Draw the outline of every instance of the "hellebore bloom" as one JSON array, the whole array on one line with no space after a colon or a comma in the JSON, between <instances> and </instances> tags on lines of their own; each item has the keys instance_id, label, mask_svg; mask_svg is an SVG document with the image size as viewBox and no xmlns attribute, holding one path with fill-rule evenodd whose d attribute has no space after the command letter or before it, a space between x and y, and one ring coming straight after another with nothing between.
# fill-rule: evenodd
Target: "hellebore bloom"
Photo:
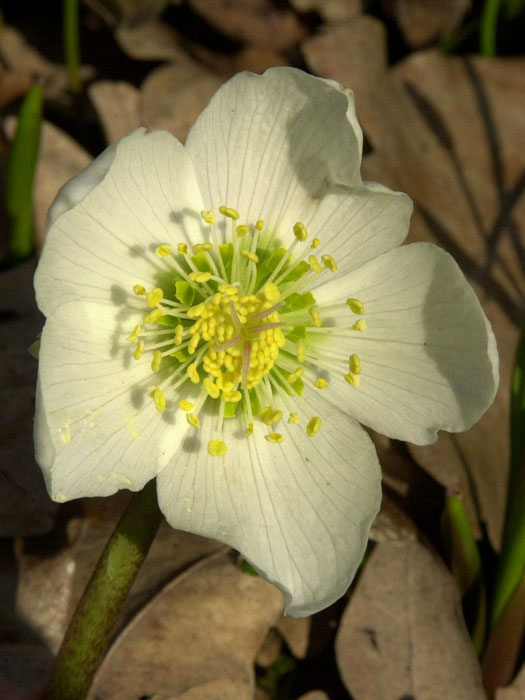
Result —
<instances>
[{"instance_id":1,"label":"hellebore bloom","mask_svg":"<svg viewBox=\"0 0 525 700\"><path fill-rule=\"evenodd\" d=\"M49 213L48 236L35 279L38 304L47 318L41 340L35 426L36 453L53 500L109 495L122 488L139 490L156 475L159 504L171 526L221 540L239 550L260 573L284 592L286 612L300 617L323 609L345 592L361 560L381 496L380 470L373 444L359 422L393 438L424 444L434 442L438 430L463 431L475 423L492 401L497 386L497 352L491 330L475 295L452 258L438 247L422 243L399 247L407 234L412 207L409 197L360 178L362 134L355 115L352 93L341 86L294 69L275 68L260 76L241 73L221 87L192 129L184 147L169 133L139 129L108 149L60 191Z\"/></svg>"}]
</instances>

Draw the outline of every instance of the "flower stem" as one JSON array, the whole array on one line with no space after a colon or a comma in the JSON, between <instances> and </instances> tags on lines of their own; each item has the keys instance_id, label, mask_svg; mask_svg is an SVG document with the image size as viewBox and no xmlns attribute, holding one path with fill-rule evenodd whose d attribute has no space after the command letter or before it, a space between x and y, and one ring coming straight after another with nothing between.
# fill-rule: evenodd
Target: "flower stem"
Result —
<instances>
[{"instance_id":1,"label":"flower stem","mask_svg":"<svg viewBox=\"0 0 525 700\"><path fill-rule=\"evenodd\" d=\"M110 538L100 558L70 623L58 655L45 696L45 700L81 700L86 697L97 669L106 651L116 619L158 529L162 516L157 503L155 480L151 480L142 491L134 494Z\"/></svg>"},{"instance_id":2,"label":"flower stem","mask_svg":"<svg viewBox=\"0 0 525 700\"><path fill-rule=\"evenodd\" d=\"M497 23L501 0L485 0L482 13L481 20L480 47L480 55L488 57L492 57L496 55L496 45Z\"/></svg>"},{"instance_id":3,"label":"flower stem","mask_svg":"<svg viewBox=\"0 0 525 700\"><path fill-rule=\"evenodd\" d=\"M69 85L71 92L75 94L80 93L81 89L81 83L79 71L80 59L79 36L79 13L78 0L63 0L63 34L65 61L67 66L69 81Z\"/></svg>"}]
</instances>

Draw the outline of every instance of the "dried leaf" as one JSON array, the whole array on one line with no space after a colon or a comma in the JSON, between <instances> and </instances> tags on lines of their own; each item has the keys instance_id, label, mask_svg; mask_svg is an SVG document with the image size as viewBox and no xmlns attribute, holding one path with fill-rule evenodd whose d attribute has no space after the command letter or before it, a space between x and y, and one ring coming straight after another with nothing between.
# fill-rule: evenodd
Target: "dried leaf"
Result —
<instances>
[{"instance_id":1,"label":"dried leaf","mask_svg":"<svg viewBox=\"0 0 525 700\"><path fill-rule=\"evenodd\" d=\"M496 691L495 700L525 700L525 663L510 686L500 688Z\"/></svg>"},{"instance_id":2,"label":"dried leaf","mask_svg":"<svg viewBox=\"0 0 525 700\"><path fill-rule=\"evenodd\" d=\"M212 2L205 0L189 0L189 6L215 28L227 36L238 41L256 46L261 46L277 50L284 50L289 49L299 42L306 34L307 28L303 26L295 13L288 9L279 7L270 0L216 0Z\"/></svg>"},{"instance_id":3,"label":"dried leaf","mask_svg":"<svg viewBox=\"0 0 525 700\"><path fill-rule=\"evenodd\" d=\"M123 82L99 81L89 85L88 92L97 112L103 127L106 140L108 144L114 143L141 125L139 114L139 103L140 93L133 85Z\"/></svg>"},{"instance_id":4,"label":"dried leaf","mask_svg":"<svg viewBox=\"0 0 525 700\"><path fill-rule=\"evenodd\" d=\"M336 642L336 658L343 681L355 700L397 700L402 697L413 697L419 700L480 700L485 699L478 662L474 655L462 618L458 593L452 577L439 558L418 542L398 544L386 542L376 546L367 563L342 618Z\"/></svg>"},{"instance_id":5,"label":"dried leaf","mask_svg":"<svg viewBox=\"0 0 525 700\"><path fill-rule=\"evenodd\" d=\"M0 306L0 401L2 406L9 407L4 411L0 429L0 537L39 535L50 530L53 524L56 507L48 497L40 470L34 461L32 434L37 363L28 350L39 334L44 320L36 307L32 283L35 264L30 260L2 272L0 276L2 295Z\"/></svg>"},{"instance_id":6,"label":"dried leaf","mask_svg":"<svg viewBox=\"0 0 525 700\"><path fill-rule=\"evenodd\" d=\"M291 0L290 3L295 10L300 13L309 12L317 12L326 23L334 23L344 22L354 18L362 12L362 0Z\"/></svg>"},{"instance_id":7,"label":"dried leaf","mask_svg":"<svg viewBox=\"0 0 525 700\"><path fill-rule=\"evenodd\" d=\"M175 696L212 682L225 680L242 685L243 690L238 692L237 698L251 698L253 691L253 660L268 630L280 616L282 609L282 596L276 589L261 578L242 573L232 562L228 555L220 554L208 558L171 582L144 608L115 641L97 675L89 698L103 700L117 697L121 700L134 700L138 697L158 693Z\"/></svg>"},{"instance_id":8,"label":"dried leaf","mask_svg":"<svg viewBox=\"0 0 525 700\"><path fill-rule=\"evenodd\" d=\"M275 628L271 628L268 633L256 655L255 662L257 665L262 667L267 668L276 662L282 648L282 637Z\"/></svg>"},{"instance_id":9,"label":"dried leaf","mask_svg":"<svg viewBox=\"0 0 525 700\"><path fill-rule=\"evenodd\" d=\"M208 71L190 59L186 59L182 62L163 66L151 72L144 82L141 89L140 116L141 122L151 129L166 129L174 134L179 140L184 141L190 128L223 81L219 77Z\"/></svg>"},{"instance_id":10,"label":"dried leaf","mask_svg":"<svg viewBox=\"0 0 525 700\"><path fill-rule=\"evenodd\" d=\"M282 616L275 626L282 636L294 656L299 659L304 659L307 653L310 635L311 621L311 617L299 618L293 618L286 616Z\"/></svg>"},{"instance_id":11,"label":"dried leaf","mask_svg":"<svg viewBox=\"0 0 525 700\"><path fill-rule=\"evenodd\" d=\"M413 48L418 48L446 38L460 26L466 13L471 9L471 0L442 0L438 3L434 0L383 0L383 5L386 11L393 15L406 42Z\"/></svg>"},{"instance_id":12,"label":"dried leaf","mask_svg":"<svg viewBox=\"0 0 525 700\"><path fill-rule=\"evenodd\" d=\"M129 56L137 60L153 60L158 61L162 60L169 61L180 60L183 51L178 44L178 34L168 25L159 21L153 21L134 25L123 25L116 30L115 36L122 50Z\"/></svg>"}]
</instances>

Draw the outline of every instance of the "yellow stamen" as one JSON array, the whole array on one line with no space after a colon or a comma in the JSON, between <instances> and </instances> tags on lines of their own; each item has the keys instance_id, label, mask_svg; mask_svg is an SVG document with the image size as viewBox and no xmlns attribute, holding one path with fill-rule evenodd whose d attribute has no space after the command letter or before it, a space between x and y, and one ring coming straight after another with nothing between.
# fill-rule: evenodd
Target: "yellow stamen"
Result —
<instances>
[{"instance_id":1,"label":"yellow stamen","mask_svg":"<svg viewBox=\"0 0 525 700\"><path fill-rule=\"evenodd\" d=\"M269 282L264 285L263 292L266 299L271 302L277 302L280 298L280 292L277 286L273 282Z\"/></svg>"},{"instance_id":2,"label":"yellow stamen","mask_svg":"<svg viewBox=\"0 0 525 700\"><path fill-rule=\"evenodd\" d=\"M186 411L192 411L194 408L194 404L191 402L187 400L181 399L179 402L179 406L181 410Z\"/></svg>"},{"instance_id":3,"label":"yellow stamen","mask_svg":"<svg viewBox=\"0 0 525 700\"><path fill-rule=\"evenodd\" d=\"M189 279L198 283L205 283L209 281L213 276L211 273L202 271L195 271L188 275Z\"/></svg>"},{"instance_id":4,"label":"yellow stamen","mask_svg":"<svg viewBox=\"0 0 525 700\"><path fill-rule=\"evenodd\" d=\"M205 310L205 306L202 302L198 304L189 308L186 313L188 318L192 319L201 316Z\"/></svg>"},{"instance_id":5,"label":"yellow stamen","mask_svg":"<svg viewBox=\"0 0 525 700\"><path fill-rule=\"evenodd\" d=\"M264 227L264 221L260 219L256 222L255 226L256 230L261 231Z\"/></svg>"},{"instance_id":6,"label":"yellow stamen","mask_svg":"<svg viewBox=\"0 0 525 700\"><path fill-rule=\"evenodd\" d=\"M352 329L353 330L358 331L362 331L360 332L366 331L367 327L366 321L362 319L353 324Z\"/></svg>"},{"instance_id":7,"label":"yellow stamen","mask_svg":"<svg viewBox=\"0 0 525 700\"><path fill-rule=\"evenodd\" d=\"M297 222L293 227L293 231L295 236L297 240L301 241L305 241L307 239L308 235L307 231L303 223L299 222Z\"/></svg>"},{"instance_id":8,"label":"yellow stamen","mask_svg":"<svg viewBox=\"0 0 525 700\"><path fill-rule=\"evenodd\" d=\"M162 244L156 248L156 255L161 258L166 257L170 255L172 251L172 247L167 244Z\"/></svg>"},{"instance_id":9,"label":"yellow stamen","mask_svg":"<svg viewBox=\"0 0 525 700\"><path fill-rule=\"evenodd\" d=\"M200 213L204 221L209 224L213 224L215 221L215 217L213 211L202 210Z\"/></svg>"},{"instance_id":10,"label":"yellow stamen","mask_svg":"<svg viewBox=\"0 0 525 700\"><path fill-rule=\"evenodd\" d=\"M317 327L321 327L322 324L321 319L319 313L315 308L311 307L308 310L308 311L313 321L314 326Z\"/></svg>"},{"instance_id":11,"label":"yellow stamen","mask_svg":"<svg viewBox=\"0 0 525 700\"><path fill-rule=\"evenodd\" d=\"M238 225L236 228L236 232L238 237L242 237L246 235L249 231L249 226L247 225Z\"/></svg>"},{"instance_id":12,"label":"yellow stamen","mask_svg":"<svg viewBox=\"0 0 525 700\"><path fill-rule=\"evenodd\" d=\"M264 436L267 441L274 444L282 443L284 439L283 435L278 433L272 432L270 432Z\"/></svg>"},{"instance_id":13,"label":"yellow stamen","mask_svg":"<svg viewBox=\"0 0 525 700\"><path fill-rule=\"evenodd\" d=\"M322 424L321 418L317 416L310 419L308 423L306 428L306 432L309 437L314 437L320 429Z\"/></svg>"},{"instance_id":14,"label":"yellow stamen","mask_svg":"<svg viewBox=\"0 0 525 700\"><path fill-rule=\"evenodd\" d=\"M317 248L320 244L320 239L316 237L312 240L311 247L313 249Z\"/></svg>"},{"instance_id":15,"label":"yellow stamen","mask_svg":"<svg viewBox=\"0 0 525 700\"><path fill-rule=\"evenodd\" d=\"M242 398L242 394L240 391L236 390L237 391L223 391L221 399L228 402L238 403Z\"/></svg>"},{"instance_id":16,"label":"yellow stamen","mask_svg":"<svg viewBox=\"0 0 525 700\"><path fill-rule=\"evenodd\" d=\"M207 376L203 381L203 386L207 394L212 398L217 399L220 394L220 390L214 382Z\"/></svg>"},{"instance_id":17,"label":"yellow stamen","mask_svg":"<svg viewBox=\"0 0 525 700\"><path fill-rule=\"evenodd\" d=\"M188 247L186 243L181 242L181 243L178 244L177 249L178 253L183 255L187 254L188 250Z\"/></svg>"},{"instance_id":18,"label":"yellow stamen","mask_svg":"<svg viewBox=\"0 0 525 700\"><path fill-rule=\"evenodd\" d=\"M310 255L308 258L308 262L309 262L313 270L317 273L321 273L322 272L322 268L317 259L315 255Z\"/></svg>"},{"instance_id":19,"label":"yellow stamen","mask_svg":"<svg viewBox=\"0 0 525 700\"><path fill-rule=\"evenodd\" d=\"M301 378L304 373L304 368L300 367L296 369L296 371L288 376L288 382L291 384L295 383L299 378Z\"/></svg>"},{"instance_id":20,"label":"yellow stamen","mask_svg":"<svg viewBox=\"0 0 525 700\"><path fill-rule=\"evenodd\" d=\"M219 212L224 216L230 218L234 220L239 220L240 216L239 212L232 208L231 208L224 206L220 206L219 208Z\"/></svg>"},{"instance_id":21,"label":"yellow stamen","mask_svg":"<svg viewBox=\"0 0 525 700\"><path fill-rule=\"evenodd\" d=\"M160 350L156 350L153 354L153 358L151 364L151 368L153 372L158 372L160 369L162 361L162 353Z\"/></svg>"},{"instance_id":22,"label":"yellow stamen","mask_svg":"<svg viewBox=\"0 0 525 700\"><path fill-rule=\"evenodd\" d=\"M166 407L166 400L161 388L157 386L154 386L149 388L148 392L150 396L153 400L156 408L158 412L163 412Z\"/></svg>"},{"instance_id":23,"label":"yellow stamen","mask_svg":"<svg viewBox=\"0 0 525 700\"><path fill-rule=\"evenodd\" d=\"M304 342L300 340L297 344L297 359L299 363L304 363L306 359L306 347Z\"/></svg>"},{"instance_id":24,"label":"yellow stamen","mask_svg":"<svg viewBox=\"0 0 525 700\"><path fill-rule=\"evenodd\" d=\"M349 360L349 368L351 373L357 375L361 374L361 364L360 357L356 354L351 354Z\"/></svg>"},{"instance_id":25,"label":"yellow stamen","mask_svg":"<svg viewBox=\"0 0 525 700\"><path fill-rule=\"evenodd\" d=\"M289 424L298 424L299 422L299 414L294 412L291 412L288 421Z\"/></svg>"},{"instance_id":26,"label":"yellow stamen","mask_svg":"<svg viewBox=\"0 0 525 700\"><path fill-rule=\"evenodd\" d=\"M363 302L356 298L347 298L346 303L350 309L353 313L361 315L365 312L365 308Z\"/></svg>"},{"instance_id":27,"label":"yellow stamen","mask_svg":"<svg viewBox=\"0 0 525 700\"><path fill-rule=\"evenodd\" d=\"M207 448L210 455L214 457L224 456L227 451L227 446L223 441L216 439L209 441Z\"/></svg>"},{"instance_id":28,"label":"yellow stamen","mask_svg":"<svg viewBox=\"0 0 525 700\"><path fill-rule=\"evenodd\" d=\"M143 318L144 323L151 324L155 323L164 313L163 309L159 308L155 308L155 309L145 316Z\"/></svg>"},{"instance_id":29,"label":"yellow stamen","mask_svg":"<svg viewBox=\"0 0 525 700\"><path fill-rule=\"evenodd\" d=\"M197 370L197 364L193 363L187 366L186 373L191 382L197 384L200 382L200 377Z\"/></svg>"},{"instance_id":30,"label":"yellow stamen","mask_svg":"<svg viewBox=\"0 0 525 700\"><path fill-rule=\"evenodd\" d=\"M201 243L193 245L193 250L195 254L199 254L202 253L207 252L213 249L213 244L209 242L205 243Z\"/></svg>"},{"instance_id":31,"label":"yellow stamen","mask_svg":"<svg viewBox=\"0 0 525 700\"><path fill-rule=\"evenodd\" d=\"M348 382L347 383L354 387L358 387L360 383L360 378L358 375L354 375L350 373L344 375L344 379Z\"/></svg>"},{"instance_id":32,"label":"yellow stamen","mask_svg":"<svg viewBox=\"0 0 525 700\"><path fill-rule=\"evenodd\" d=\"M141 358L144 351L145 344L143 340L139 340L136 346L136 348L133 354L133 356L135 360L139 360Z\"/></svg>"},{"instance_id":33,"label":"yellow stamen","mask_svg":"<svg viewBox=\"0 0 525 700\"><path fill-rule=\"evenodd\" d=\"M259 260L258 256L254 253L251 252L247 250L241 250L241 255L246 258L255 263L257 263Z\"/></svg>"},{"instance_id":34,"label":"yellow stamen","mask_svg":"<svg viewBox=\"0 0 525 700\"><path fill-rule=\"evenodd\" d=\"M186 415L186 419L189 425L190 425L195 428L200 428L200 422L197 416L193 413L187 413Z\"/></svg>"},{"instance_id":35,"label":"yellow stamen","mask_svg":"<svg viewBox=\"0 0 525 700\"><path fill-rule=\"evenodd\" d=\"M139 325L136 325L133 331L126 339L130 342L135 342L138 338L139 335L143 332L143 328Z\"/></svg>"},{"instance_id":36,"label":"yellow stamen","mask_svg":"<svg viewBox=\"0 0 525 700\"><path fill-rule=\"evenodd\" d=\"M260 412L259 417L261 421L267 425L272 425L278 423L282 418L282 411L278 410L275 410L269 406Z\"/></svg>"},{"instance_id":37,"label":"yellow stamen","mask_svg":"<svg viewBox=\"0 0 525 700\"><path fill-rule=\"evenodd\" d=\"M135 284L133 287L133 293L138 296L143 295L145 295L146 289L145 291L145 287L139 284Z\"/></svg>"},{"instance_id":38,"label":"yellow stamen","mask_svg":"<svg viewBox=\"0 0 525 700\"><path fill-rule=\"evenodd\" d=\"M314 386L319 389L324 389L328 386L328 382L323 378L318 378L315 383Z\"/></svg>"},{"instance_id":39,"label":"yellow stamen","mask_svg":"<svg viewBox=\"0 0 525 700\"><path fill-rule=\"evenodd\" d=\"M248 425L248 426L245 431L245 434L248 436L252 435L254 427L253 422L249 422Z\"/></svg>"},{"instance_id":40,"label":"yellow stamen","mask_svg":"<svg viewBox=\"0 0 525 700\"><path fill-rule=\"evenodd\" d=\"M163 296L163 292L161 288L153 288L147 295L146 300L149 307L152 308L156 306L162 300Z\"/></svg>"},{"instance_id":41,"label":"yellow stamen","mask_svg":"<svg viewBox=\"0 0 525 700\"><path fill-rule=\"evenodd\" d=\"M327 268L332 272L336 272L337 270L337 265L334 259L331 255L323 255L321 258L323 265Z\"/></svg>"}]
</instances>

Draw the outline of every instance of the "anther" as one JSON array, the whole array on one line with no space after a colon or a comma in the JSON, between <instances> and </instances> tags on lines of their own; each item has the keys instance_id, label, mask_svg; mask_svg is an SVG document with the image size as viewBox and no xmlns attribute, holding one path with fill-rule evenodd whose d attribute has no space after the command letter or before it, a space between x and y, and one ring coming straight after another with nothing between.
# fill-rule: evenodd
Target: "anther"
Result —
<instances>
[{"instance_id":1,"label":"anther","mask_svg":"<svg viewBox=\"0 0 525 700\"><path fill-rule=\"evenodd\" d=\"M320 417L317 416L310 419L306 427L306 432L309 437L314 437L320 429L322 424L322 421Z\"/></svg>"},{"instance_id":2,"label":"anther","mask_svg":"<svg viewBox=\"0 0 525 700\"><path fill-rule=\"evenodd\" d=\"M193 413L187 413L186 415L186 419L189 425L190 425L195 428L200 428L200 422L197 416Z\"/></svg>"},{"instance_id":3,"label":"anther","mask_svg":"<svg viewBox=\"0 0 525 700\"><path fill-rule=\"evenodd\" d=\"M158 288L153 288L147 295L146 300L149 307L152 308L156 306L163 298L163 293L162 289Z\"/></svg>"},{"instance_id":4,"label":"anther","mask_svg":"<svg viewBox=\"0 0 525 700\"><path fill-rule=\"evenodd\" d=\"M153 358L151 364L151 368L153 372L158 372L160 369L162 361L162 353L160 350L156 350L153 354Z\"/></svg>"},{"instance_id":5,"label":"anther","mask_svg":"<svg viewBox=\"0 0 525 700\"><path fill-rule=\"evenodd\" d=\"M227 446L223 441L216 439L209 441L207 448L209 454L214 457L224 456L227 451Z\"/></svg>"},{"instance_id":6,"label":"anther","mask_svg":"<svg viewBox=\"0 0 525 700\"><path fill-rule=\"evenodd\" d=\"M360 382L360 378L359 375L354 375L350 373L344 375L344 379L345 379L347 383L354 387L358 387Z\"/></svg>"},{"instance_id":7,"label":"anther","mask_svg":"<svg viewBox=\"0 0 525 700\"><path fill-rule=\"evenodd\" d=\"M263 437L269 442L275 444L282 443L284 439L283 435L278 433L272 432L271 432L267 434Z\"/></svg>"},{"instance_id":8,"label":"anther","mask_svg":"<svg viewBox=\"0 0 525 700\"><path fill-rule=\"evenodd\" d=\"M181 410L188 412L188 411L192 411L194 408L194 404L191 402L187 400L181 399L179 402L179 406Z\"/></svg>"},{"instance_id":9,"label":"anther","mask_svg":"<svg viewBox=\"0 0 525 700\"><path fill-rule=\"evenodd\" d=\"M240 216L239 212L232 208L231 208L224 206L220 206L219 208L219 212L224 216L230 218L234 220L239 220Z\"/></svg>"},{"instance_id":10,"label":"anther","mask_svg":"<svg viewBox=\"0 0 525 700\"><path fill-rule=\"evenodd\" d=\"M247 250L242 250L241 253L242 256L255 263L258 263L259 259L257 255Z\"/></svg>"},{"instance_id":11,"label":"anther","mask_svg":"<svg viewBox=\"0 0 525 700\"><path fill-rule=\"evenodd\" d=\"M155 308L147 315L143 317L143 319L144 323L151 324L155 323L164 313L163 309L159 308Z\"/></svg>"},{"instance_id":12,"label":"anther","mask_svg":"<svg viewBox=\"0 0 525 700\"><path fill-rule=\"evenodd\" d=\"M288 421L289 424L298 424L299 420L299 414L294 412L291 412Z\"/></svg>"},{"instance_id":13,"label":"anther","mask_svg":"<svg viewBox=\"0 0 525 700\"><path fill-rule=\"evenodd\" d=\"M326 379L322 378L318 378L315 382L314 386L319 389L325 389L328 385L328 383Z\"/></svg>"},{"instance_id":14,"label":"anther","mask_svg":"<svg viewBox=\"0 0 525 700\"><path fill-rule=\"evenodd\" d=\"M322 272L322 268L317 259L315 255L310 255L308 258L308 262L309 262L313 270L317 273L321 273Z\"/></svg>"},{"instance_id":15,"label":"anther","mask_svg":"<svg viewBox=\"0 0 525 700\"><path fill-rule=\"evenodd\" d=\"M301 339L297 344L297 359L299 363L304 363L306 359L306 349L305 344Z\"/></svg>"},{"instance_id":16,"label":"anther","mask_svg":"<svg viewBox=\"0 0 525 700\"><path fill-rule=\"evenodd\" d=\"M361 364L360 357L356 354L351 354L349 358L349 368L351 373L357 375L361 374Z\"/></svg>"},{"instance_id":17,"label":"anther","mask_svg":"<svg viewBox=\"0 0 525 700\"><path fill-rule=\"evenodd\" d=\"M297 240L301 241L305 241L307 239L308 235L307 231L303 223L299 222L298 222L294 224L293 229L294 234Z\"/></svg>"},{"instance_id":18,"label":"anther","mask_svg":"<svg viewBox=\"0 0 525 700\"><path fill-rule=\"evenodd\" d=\"M138 338L139 335L143 332L143 328L139 325L136 325L132 333L127 337L127 341L131 342L135 342Z\"/></svg>"},{"instance_id":19,"label":"anther","mask_svg":"<svg viewBox=\"0 0 525 700\"><path fill-rule=\"evenodd\" d=\"M264 227L264 221L260 219L256 221L255 227L257 231L261 231Z\"/></svg>"},{"instance_id":20,"label":"anther","mask_svg":"<svg viewBox=\"0 0 525 700\"><path fill-rule=\"evenodd\" d=\"M154 386L149 388L148 392L150 396L153 400L156 408L158 412L163 412L166 407L166 400L161 388L157 386Z\"/></svg>"},{"instance_id":21,"label":"anther","mask_svg":"<svg viewBox=\"0 0 525 700\"><path fill-rule=\"evenodd\" d=\"M200 213L204 221L209 224L213 224L215 221L215 217L213 211L202 210Z\"/></svg>"},{"instance_id":22,"label":"anther","mask_svg":"<svg viewBox=\"0 0 525 700\"><path fill-rule=\"evenodd\" d=\"M200 382L200 377L197 370L197 364L193 363L187 366L186 373L191 382L197 384Z\"/></svg>"},{"instance_id":23,"label":"anther","mask_svg":"<svg viewBox=\"0 0 525 700\"><path fill-rule=\"evenodd\" d=\"M146 292L145 287L139 284L135 284L133 287L133 293L138 296L145 295Z\"/></svg>"},{"instance_id":24,"label":"anther","mask_svg":"<svg viewBox=\"0 0 525 700\"><path fill-rule=\"evenodd\" d=\"M238 225L236 228L236 232L238 237L242 237L246 235L249 231L249 229L248 225Z\"/></svg>"},{"instance_id":25,"label":"anther","mask_svg":"<svg viewBox=\"0 0 525 700\"><path fill-rule=\"evenodd\" d=\"M332 272L336 272L337 270L337 265L334 259L331 255L322 255L321 260L324 266L330 270Z\"/></svg>"},{"instance_id":26,"label":"anther","mask_svg":"<svg viewBox=\"0 0 525 700\"><path fill-rule=\"evenodd\" d=\"M273 282L269 282L264 285L263 289L263 293L266 299L271 302L277 302L280 298L280 292L277 286Z\"/></svg>"},{"instance_id":27,"label":"anther","mask_svg":"<svg viewBox=\"0 0 525 700\"><path fill-rule=\"evenodd\" d=\"M320 244L320 239L316 237L312 240L312 242L310 247L313 249L317 248Z\"/></svg>"},{"instance_id":28,"label":"anther","mask_svg":"<svg viewBox=\"0 0 525 700\"><path fill-rule=\"evenodd\" d=\"M366 321L362 319L353 324L352 329L353 330L358 331L362 331L360 332L366 331L367 327Z\"/></svg>"},{"instance_id":29,"label":"anther","mask_svg":"<svg viewBox=\"0 0 525 700\"><path fill-rule=\"evenodd\" d=\"M182 243L182 242L178 244L177 249L178 253L183 255L187 254L188 250L188 247L186 243Z\"/></svg>"},{"instance_id":30,"label":"anther","mask_svg":"<svg viewBox=\"0 0 525 700\"><path fill-rule=\"evenodd\" d=\"M209 281L213 276L211 273L202 271L195 271L188 275L189 279L198 283L205 283Z\"/></svg>"},{"instance_id":31,"label":"anther","mask_svg":"<svg viewBox=\"0 0 525 700\"><path fill-rule=\"evenodd\" d=\"M141 358L144 351L145 344L143 340L139 340L136 346L136 348L133 354L133 356L135 360L139 360Z\"/></svg>"},{"instance_id":32,"label":"anther","mask_svg":"<svg viewBox=\"0 0 525 700\"><path fill-rule=\"evenodd\" d=\"M207 394L212 398L217 399L220 394L220 390L214 382L207 376L203 381L203 386Z\"/></svg>"},{"instance_id":33,"label":"anther","mask_svg":"<svg viewBox=\"0 0 525 700\"><path fill-rule=\"evenodd\" d=\"M365 308L363 302L356 298L347 298L346 303L350 309L353 313L361 315L365 312Z\"/></svg>"},{"instance_id":34,"label":"anther","mask_svg":"<svg viewBox=\"0 0 525 700\"><path fill-rule=\"evenodd\" d=\"M172 251L172 247L167 244L162 244L156 248L156 255L161 258L166 257L170 255Z\"/></svg>"},{"instance_id":35,"label":"anther","mask_svg":"<svg viewBox=\"0 0 525 700\"><path fill-rule=\"evenodd\" d=\"M311 307L308 310L308 311L312 319L313 323L315 327L321 327L322 325L321 319L319 313L315 308Z\"/></svg>"},{"instance_id":36,"label":"anther","mask_svg":"<svg viewBox=\"0 0 525 700\"><path fill-rule=\"evenodd\" d=\"M208 242L206 243L199 243L194 245L193 248L194 253L197 254L207 252L213 249L213 244Z\"/></svg>"}]
</instances>

